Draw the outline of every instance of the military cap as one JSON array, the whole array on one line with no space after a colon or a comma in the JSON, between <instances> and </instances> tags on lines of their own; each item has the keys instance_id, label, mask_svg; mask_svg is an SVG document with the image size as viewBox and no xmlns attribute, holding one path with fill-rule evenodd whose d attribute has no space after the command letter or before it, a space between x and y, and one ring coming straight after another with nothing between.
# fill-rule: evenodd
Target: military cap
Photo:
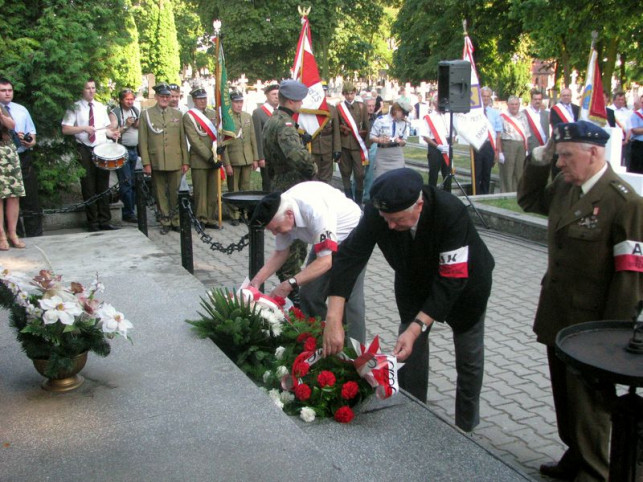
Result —
<instances>
[{"instance_id":1,"label":"military cap","mask_svg":"<svg viewBox=\"0 0 643 482\"><path fill-rule=\"evenodd\" d=\"M401 109L404 111L405 115L408 115L413 109L413 107L408 102L404 101L400 101L398 100L397 102Z\"/></svg>"},{"instance_id":2,"label":"military cap","mask_svg":"<svg viewBox=\"0 0 643 482\"><path fill-rule=\"evenodd\" d=\"M170 86L166 83L162 83L155 85L153 88L157 95L170 95Z\"/></svg>"},{"instance_id":3,"label":"military cap","mask_svg":"<svg viewBox=\"0 0 643 482\"><path fill-rule=\"evenodd\" d=\"M230 100L233 101L242 101L244 98L242 93L237 91L234 91L230 93Z\"/></svg>"},{"instance_id":4,"label":"military cap","mask_svg":"<svg viewBox=\"0 0 643 482\"><path fill-rule=\"evenodd\" d=\"M375 208L384 213L394 213L405 210L414 204L418 200L423 184L422 176L416 171L408 168L399 168L385 173L378 177L373 183L370 192L370 198Z\"/></svg>"},{"instance_id":5,"label":"military cap","mask_svg":"<svg viewBox=\"0 0 643 482\"><path fill-rule=\"evenodd\" d=\"M172 83L170 84L169 85L169 89L172 91L176 91L180 92L180 86L178 84Z\"/></svg>"},{"instance_id":6,"label":"military cap","mask_svg":"<svg viewBox=\"0 0 643 482\"><path fill-rule=\"evenodd\" d=\"M200 88L196 88L190 92L190 96L194 99L207 98L207 93L205 89L198 87Z\"/></svg>"},{"instance_id":7,"label":"military cap","mask_svg":"<svg viewBox=\"0 0 643 482\"><path fill-rule=\"evenodd\" d=\"M256 207L250 221L250 226L257 227L264 227L269 224L277 212L279 208L281 200L281 192L273 192L263 197L262 199Z\"/></svg>"},{"instance_id":8,"label":"military cap","mask_svg":"<svg viewBox=\"0 0 643 482\"><path fill-rule=\"evenodd\" d=\"M275 90L279 90L279 84L274 83L269 85L264 88L264 94L268 94L270 92Z\"/></svg>"},{"instance_id":9,"label":"military cap","mask_svg":"<svg viewBox=\"0 0 643 482\"><path fill-rule=\"evenodd\" d=\"M581 120L573 123L562 123L557 125L554 130L554 143L564 142L587 143L601 146L605 146L611 136L602 128L590 122Z\"/></svg>"},{"instance_id":10,"label":"military cap","mask_svg":"<svg viewBox=\"0 0 643 482\"><path fill-rule=\"evenodd\" d=\"M342 94L352 93L353 92L357 92L357 90L353 83L348 81L343 83Z\"/></svg>"},{"instance_id":11,"label":"military cap","mask_svg":"<svg viewBox=\"0 0 643 482\"><path fill-rule=\"evenodd\" d=\"M307 96L308 92L308 88L302 83L296 80L292 79L286 79L281 82L279 87L279 91L280 95L290 100L297 101L301 101Z\"/></svg>"}]
</instances>

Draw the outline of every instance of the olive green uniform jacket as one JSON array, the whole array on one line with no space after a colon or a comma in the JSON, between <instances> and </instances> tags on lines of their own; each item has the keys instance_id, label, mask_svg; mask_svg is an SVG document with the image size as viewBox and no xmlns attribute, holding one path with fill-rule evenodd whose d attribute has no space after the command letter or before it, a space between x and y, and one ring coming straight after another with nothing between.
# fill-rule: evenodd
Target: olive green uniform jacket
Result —
<instances>
[{"instance_id":1,"label":"olive green uniform jacket","mask_svg":"<svg viewBox=\"0 0 643 482\"><path fill-rule=\"evenodd\" d=\"M230 165L236 167L248 166L259 160L257 149L256 138L251 114L244 112L238 113L231 113L235 126L234 132L240 136L228 143L224 152L223 161L226 166Z\"/></svg>"},{"instance_id":2,"label":"olive green uniform jacket","mask_svg":"<svg viewBox=\"0 0 643 482\"><path fill-rule=\"evenodd\" d=\"M185 134L189 143L189 156L190 164L192 169L209 169L214 167L212 162L208 162L213 156L213 141L206 132L189 113L183 115L182 121ZM204 112L205 116L212 121L215 126L217 125L217 113L212 109L206 108Z\"/></svg>"},{"instance_id":3,"label":"olive green uniform jacket","mask_svg":"<svg viewBox=\"0 0 643 482\"><path fill-rule=\"evenodd\" d=\"M188 151L182 119L183 115L179 110L170 107L166 108L164 116L160 106L156 105L142 112L139 128L139 147L143 166L151 165L153 171L171 171L180 170L183 164L189 165Z\"/></svg>"}]
</instances>

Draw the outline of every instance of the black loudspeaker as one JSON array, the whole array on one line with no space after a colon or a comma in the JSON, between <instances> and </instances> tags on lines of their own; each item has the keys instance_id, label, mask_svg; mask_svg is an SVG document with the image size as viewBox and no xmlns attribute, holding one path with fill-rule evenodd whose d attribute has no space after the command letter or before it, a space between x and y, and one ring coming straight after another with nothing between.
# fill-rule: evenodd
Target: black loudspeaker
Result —
<instances>
[{"instance_id":1,"label":"black loudspeaker","mask_svg":"<svg viewBox=\"0 0 643 482\"><path fill-rule=\"evenodd\" d=\"M440 61L438 65L438 111L443 112L466 113L470 111L471 101L471 66L470 62L463 60L453 60L451 61Z\"/></svg>"}]
</instances>

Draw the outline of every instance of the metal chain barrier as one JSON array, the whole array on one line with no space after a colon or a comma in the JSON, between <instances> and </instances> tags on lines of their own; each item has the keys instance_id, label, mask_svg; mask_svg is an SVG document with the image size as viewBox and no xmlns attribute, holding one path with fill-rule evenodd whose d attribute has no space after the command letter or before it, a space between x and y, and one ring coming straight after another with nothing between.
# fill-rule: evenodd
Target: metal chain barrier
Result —
<instances>
[{"instance_id":1,"label":"metal chain barrier","mask_svg":"<svg viewBox=\"0 0 643 482\"><path fill-rule=\"evenodd\" d=\"M178 213L179 209L178 204L172 209L170 211L167 215L163 215L158 208L156 201L149 189L148 184L146 180L140 183L140 189L143 194L143 197L145 202L145 206L153 209L156 221L158 222L165 221L171 222L171 221Z\"/></svg>"},{"instance_id":2,"label":"metal chain barrier","mask_svg":"<svg viewBox=\"0 0 643 482\"><path fill-rule=\"evenodd\" d=\"M243 235L238 242L229 244L228 246L225 246L220 243L213 240L212 236L206 233L204 228L200 221L196 217L193 212L189 199L185 198L182 201L182 207L188 215L192 225L203 243L208 244L211 250L221 252L227 254L231 254L237 251L242 251L245 247L249 245L249 234Z\"/></svg>"}]
</instances>

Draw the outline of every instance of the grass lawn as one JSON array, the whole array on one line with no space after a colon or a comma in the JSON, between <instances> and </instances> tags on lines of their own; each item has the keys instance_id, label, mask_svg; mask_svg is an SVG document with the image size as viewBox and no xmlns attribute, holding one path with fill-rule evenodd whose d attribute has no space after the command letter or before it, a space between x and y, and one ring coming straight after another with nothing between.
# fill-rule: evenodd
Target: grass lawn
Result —
<instances>
[{"instance_id":1,"label":"grass lawn","mask_svg":"<svg viewBox=\"0 0 643 482\"><path fill-rule=\"evenodd\" d=\"M476 203L493 206L499 208L506 209L515 212L523 214L527 214L543 218L547 218L545 216L533 213L526 213L522 209L518 204L516 198L502 198L500 199L476 200Z\"/></svg>"}]
</instances>

